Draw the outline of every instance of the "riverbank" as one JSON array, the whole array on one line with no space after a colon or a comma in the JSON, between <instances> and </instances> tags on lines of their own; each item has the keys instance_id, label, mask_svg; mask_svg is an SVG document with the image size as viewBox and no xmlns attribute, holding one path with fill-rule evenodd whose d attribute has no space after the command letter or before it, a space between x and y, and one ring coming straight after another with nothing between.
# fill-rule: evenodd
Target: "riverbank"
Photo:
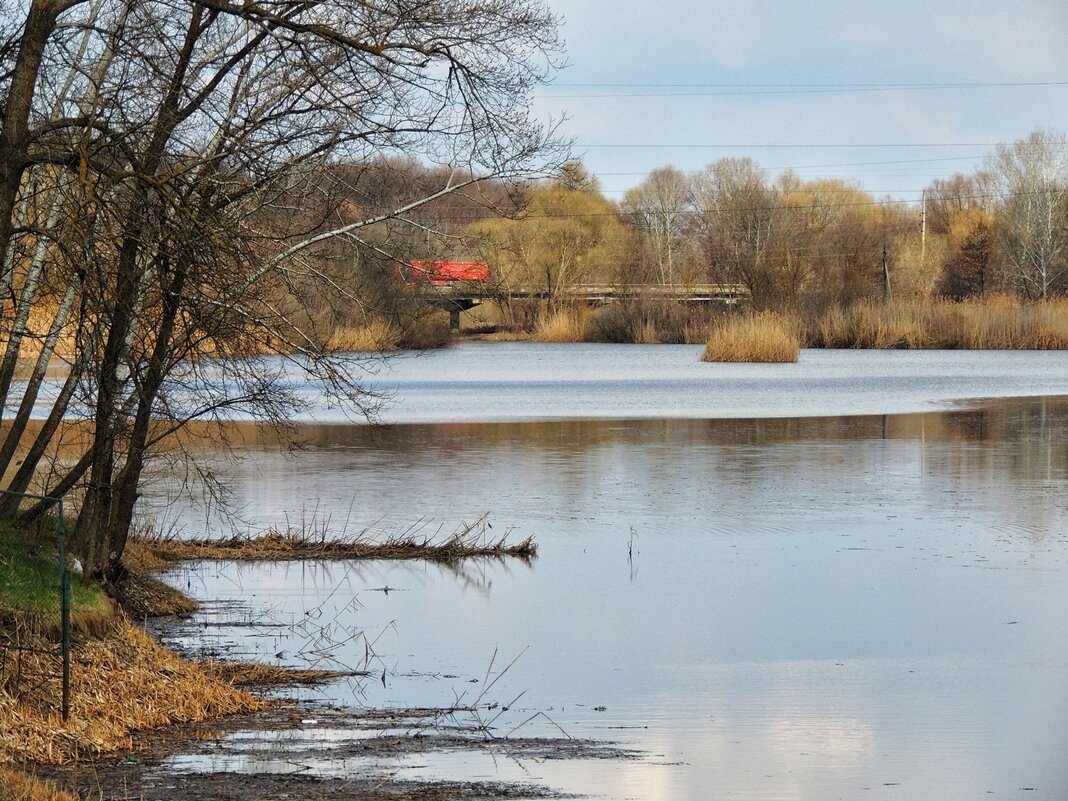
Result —
<instances>
[{"instance_id":1,"label":"riverbank","mask_svg":"<svg viewBox=\"0 0 1068 801\"><path fill-rule=\"evenodd\" d=\"M720 352L727 339L727 358L710 360L743 361L782 361L784 332L797 341L797 347L840 349L930 349L1057 350L1068 349L1068 299L1026 302L1011 297L994 296L958 302L936 299L863 302L844 307L833 307L821 313L785 311L772 315L781 325L738 325L738 319L760 321L762 316L740 309L728 312L665 306L663 300L652 303L634 302L597 308L575 307L541 315L528 329L494 329L483 326L459 332L460 340L518 340L565 343L688 344L714 344L713 352Z\"/></svg>"},{"instance_id":2,"label":"riverbank","mask_svg":"<svg viewBox=\"0 0 1068 801\"><path fill-rule=\"evenodd\" d=\"M487 538L485 517L442 540L338 543L267 537L225 542L213 551L206 542L185 547L173 539L164 550L141 539L131 542L124 577L107 591L73 576L70 719L63 721L57 699L62 696L58 638L57 554L48 536L0 526L0 797L7 801L75 801L82 798L126 798L133 787L136 798L152 787L152 798L215 799L224 789L229 798L316 797L435 799L457 794L474 798L511 798L546 794L543 788L508 786L499 783L391 782L385 791L382 775L332 784L313 776L282 778L266 774L247 775L237 787L231 775L199 775L193 780L156 786L156 768L179 752L238 730L273 733L316 725L325 717L373 732L350 746L353 756L395 757L400 749L483 747L489 731L476 726L458 736L454 725L444 726L443 717L477 713L476 707L381 714L373 710L358 713L270 699L262 693L271 688L314 684L365 675L350 671L290 668L261 663L189 658L163 647L129 617L192 612L197 603L151 575L192 553L199 559L416 558L431 561L453 561L475 553L530 559L537 551L531 540L515 545ZM541 750L563 759L559 744L518 739L507 746L535 758ZM600 744L570 744L566 750L594 759L614 754ZM385 732L402 726L421 732Z\"/></svg>"},{"instance_id":3,"label":"riverbank","mask_svg":"<svg viewBox=\"0 0 1068 801\"><path fill-rule=\"evenodd\" d=\"M133 752L137 732L265 709L266 701L238 688L225 678L160 646L128 617L126 611L98 586L84 583L78 573L71 576L70 717L63 721L59 701L63 694L59 639L58 555L48 532L19 531L6 524L0 528L0 786L0 797L31 800L71 798L51 785L38 783L21 771L39 766L76 762L118 752ZM141 585L150 587L155 579L140 577ZM193 608L188 598L182 608Z\"/></svg>"}]
</instances>

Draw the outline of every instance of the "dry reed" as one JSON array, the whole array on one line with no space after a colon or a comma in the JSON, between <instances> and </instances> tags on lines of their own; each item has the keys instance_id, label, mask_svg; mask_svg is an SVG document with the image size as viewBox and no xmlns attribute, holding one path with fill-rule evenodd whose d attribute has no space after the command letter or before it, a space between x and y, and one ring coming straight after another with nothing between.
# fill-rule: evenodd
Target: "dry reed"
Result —
<instances>
[{"instance_id":1,"label":"dry reed","mask_svg":"<svg viewBox=\"0 0 1068 801\"><path fill-rule=\"evenodd\" d=\"M536 341L544 342L567 343L590 341L592 335L588 311L584 308L574 308L561 310L543 315L536 322L533 337Z\"/></svg>"},{"instance_id":2,"label":"dry reed","mask_svg":"<svg viewBox=\"0 0 1068 801\"><path fill-rule=\"evenodd\" d=\"M0 797L5 801L77 801L76 797L65 791L60 790L50 782L39 780L32 776L6 769L0 768Z\"/></svg>"},{"instance_id":3,"label":"dry reed","mask_svg":"<svg viewBox=\"0 0 1068 801\"><path fill-rule=\"evenodd\" d=\"M722 324L712 330L707 341L702 360L710 362L783 363L796 361L801 342L796 321L779 314L765 313L727 318Z\"/></svg>"},{"instance_id":4,"label":"dry reed","mask_svg":"<svg viewBox=\"0 0 1068 801\"><path fill-rule=\"evenodd\" d=\"M646 319L639 324L634 333L634 344L660 344L663 340L663 336L658 326L654 321Z\"/></svg>"},{"instance_id":5,"label":"dry reed","mask_svg":"<svg viewBox=\"0 0 1068 801\"><path fill-rule=\"evenodd\" d=\"M265 702L207 674L201 668L158 645L142 630L123 619L109 637L78 644L72 651L71 679L72 702L70 722L62 723L55 701L60 696L59 673L55 668L54 644L42 640L36 648L3 651L4 660L21 659L20 671L36 676L36 681L0 687L0 763L31 761L58 764L89 755L133 748L132 732L179 723L194 722L265 708ZM5 664L4 676L12 675L11 665Z\"/></svg>"},{"instance_id":6,"label":"dry reed","mask_svg":"<svg viewBox=\"0 0 1068 801\"><path fill-rule=\"evenodd\" d=\"M212 660L202 660L196 664L212 679L238 687L260 687L316 684L344 677L356 675L366 675L353 671L342 671L294 668L257 662L223 662Z\"/></svg>"},{"instance_id":7,"label":"dry reed","mask_svg":"<svg viewBox=\"0 0 1068 801\"><path fill-rule=\"evenodd\" d=\"M1026 303L1013 298L999 296L961 302L943 301L905 301L857 304L845 310L835 309L827 313L812 326L809 335L811 344L816 347L851 348L1000 349L1068 349L1068 301L1060 300Z\"/></svg>"},{"instance_id":8,"label":"dry reed","mask_svg":"<svg viewBox=\"0 0 1068 801\"><path fill-rule=\"evenodd\" d=\"M353 352L385 352L398 350L404 333L396 326L387 320L372 318L362 325L356 326L337 326L327 341L329 348L333 350Z\"/></svg>"},{"instance_id":9,"label":"dry reed","mask_svg":"<svg viewBox=\"0 0 1068 801\"><path fill-rule=\"evenodd\" d=\"M181 539L169 537L146 538L142 533L138 547L148 547L167 560L228 560L243 561L266 560L338 560L361 559L422 560L440 562L449 562L474 557L513 557L532 560L537 554L537 546L530 537L512 545L507 542L508 533L496 539L490 537L487 516L483 516L471 524L465 524L444 539L418 533L421 525L414 526L406 532L379 541L366 533L346 538L331 538L325 529L312 530L291 528L283 531L274 529L258 535L236 535L221 539Z\"/></svg>"}]
</instances>

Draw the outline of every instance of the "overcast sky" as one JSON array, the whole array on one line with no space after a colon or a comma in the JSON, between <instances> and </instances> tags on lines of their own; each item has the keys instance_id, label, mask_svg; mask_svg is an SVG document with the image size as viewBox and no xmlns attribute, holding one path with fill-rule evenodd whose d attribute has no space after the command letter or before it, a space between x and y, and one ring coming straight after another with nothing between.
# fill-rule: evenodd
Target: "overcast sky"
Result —
<instances>
[{"instance_id":1,"label":"overcast sky","mask_svg":"<svg viewBox=\"0 0 1068 801\"><path fill-rule=\"evenodd\" d=\"M934 178L974 170L992 143L1022 138L1038 126L1064 133L1068 128L1068 2L1064 0L899 0L895 2L788 2L784 0L667 0L546 0L564 19L568 66L537 99L540 112L568 114L565 133L575 138L575 151L616 199L654 168L669 164L690 172L724 156L750 156L774 174L791 167L803 177L830 176L854 180L870 192L913 198ZM886 84L1034 84L1054 85L887 89ZM884 84L850 91L842 84Z\"/></svg>"}]
</instances>

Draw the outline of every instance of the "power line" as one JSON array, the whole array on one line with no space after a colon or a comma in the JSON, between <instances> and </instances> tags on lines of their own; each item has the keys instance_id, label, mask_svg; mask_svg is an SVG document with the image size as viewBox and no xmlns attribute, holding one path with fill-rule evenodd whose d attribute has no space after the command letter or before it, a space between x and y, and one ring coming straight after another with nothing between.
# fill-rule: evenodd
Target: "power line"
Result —
<instances>
[{"instance_id":1,"label":"power line","mask_svg":"<svg viewBox=\"0 0 1068 801\"><path fill-rule=\"evenodd\" d=\"M972 161L982 156L956 156L937 158L885 160L854 162L844 162L817 164L762 167L768 171L796 169L820 169L836 167L871 166L930 163L937 163L953 161ZM638 172L600 172L597 176L629 177L628 176L648 175L650 171L640 171ZM677 170L683 174L700 174L705 170Z\"/></svg>"},{"instance_id":2,"label":"power line","mask_svg":"<svg viewBox=\"0 0 1068 801\"><path fill-rule=\"evenodd\" d=\"M947 87L960 88L1047 86L1068 86L1068 81L988 82L887 82L865 83L860 82L844 83L698 83L686 82L675 83L661 82L560 82L552 86L567 88L706 88L713 89L736 88L748 89L753 88L785 88L808 89L837 88L943 88Z\"/></svg>"},{"instance_id":3,"label":"power line","mask_svg":"<svg viewBox=\"0 0 1068 801\"><path fill-rule=\"evenodd\" d=\"M674 89L687 91L609 92L585 94L557 94L550 92L539 92L536 96L542 98L565 99L575 99L687 97L739 97L894 92L968 90L1015 88L1048 88L1068 86L1068 82L1060 81L1038 82L992 82L853 84L557 84L561 88L652 89Z\"/></svg>"},{"instance_id":4,"label":"power line","mask_svg":"<svg viewBox=\"0 0 1068 801\"><path fill-rule=\"evenodd\" d=\"M940 143L759 143L708 143L704 144L656 143L622 143L580 144L580 148L613 149L742 149L831 149L896 148L996 147L1006 142L942 142ZM1033 142L1019 141L1011 144L1011 147L1068 147L1068 142Z\"/></svg>"}]
</instances>

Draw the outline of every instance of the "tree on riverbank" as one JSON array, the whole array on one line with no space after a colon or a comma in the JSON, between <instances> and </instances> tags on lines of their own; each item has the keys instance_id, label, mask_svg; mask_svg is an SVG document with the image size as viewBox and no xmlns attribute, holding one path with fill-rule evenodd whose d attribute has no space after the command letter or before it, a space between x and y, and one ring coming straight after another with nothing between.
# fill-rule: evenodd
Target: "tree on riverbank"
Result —
<instances>
[{"instance_id":1,"label":"tree on riverbank","mask_svg":"<svg viewBox=\"0 0 1068 801\"><path fill-rule=\"evenodd\" d=\"M3 358L0 368L0 412L4 425L0 468L13 492L33 486L53 496L81 492L77 544L92 572L106 574L118 568L147 455L155 444L194 419L223 420L240 409L268 423L284 421L296 402L290 388L292 371L312 377L357 415L375 402L361 390L359 364L335 354L321 325L324 308L362 306L369 301L346 281L332 246L344 241L352 270L360 257L403 260L389 242L363 235L386 222L404 225L421 207L487 182L512 179L551 167L558 160L553 130L535 122L529 110L531 90L552 74L560 48L555 17L534 0L361 5L324 1L232 4L223 0L29 0L22 21L1 43L0 234ZM442 166L433 184L394 208L347 205L338 161L360 164L403 152ZM46 369L62 337L72 355L63 386L44 398ZM81 441L64 443L63 459L47 462L71 417L85 418ZM45 404L46 420L30 427L35 406ZM16 368L30 358L33 366L25 377ZM16 504L8 498L1 511L12 514ZM284 362L256 358L278 352Z\"/></svg>"},{"instance_id":2,"label":"tree on riverbank","mask_svg":"<svg viewBox=\"0 0 1068 801\"><path fill-rule=\"evenodd\" d=\"M1068 272L1068 143L1068 139L1036 130L1028 138L1009 145L999 145L989 161L989 171L996 200L997 238L1012 280L1026 297L1048 298Z\"/></svg>"},{"instance_id":3,"label":"tree on riverbank","mask_svg":"<svg viewBox=\"0 0 1068 801\"><path fill-rule=\"evenodd\" d=\"M997 147L982 171L933 182L917 200L875 196L852 183L832 178L803 179L789 171L775 177L751 159L724 158L689 176L670 166L657 169L615 203L603 195L597 182L576 166L587 179L581 187L564 178L527 193L515 219L482 218L468 230L474 237L467 247L498 268L505 297L513 286L548 294L565 282L615 286L622 296L649 284L682 291L692 283L742 284L751 308L801 314L814 319L836 309L889 300L937 302L940 297L961 299L991 294L1013 294L1025 299L1043 299L1068 292L1068 142L1063 135L1037 131L1024 139ZM556 296L549 309L570 313ZM526 314L528 330L539 315Z\"/></svg>"}]
</instances>

